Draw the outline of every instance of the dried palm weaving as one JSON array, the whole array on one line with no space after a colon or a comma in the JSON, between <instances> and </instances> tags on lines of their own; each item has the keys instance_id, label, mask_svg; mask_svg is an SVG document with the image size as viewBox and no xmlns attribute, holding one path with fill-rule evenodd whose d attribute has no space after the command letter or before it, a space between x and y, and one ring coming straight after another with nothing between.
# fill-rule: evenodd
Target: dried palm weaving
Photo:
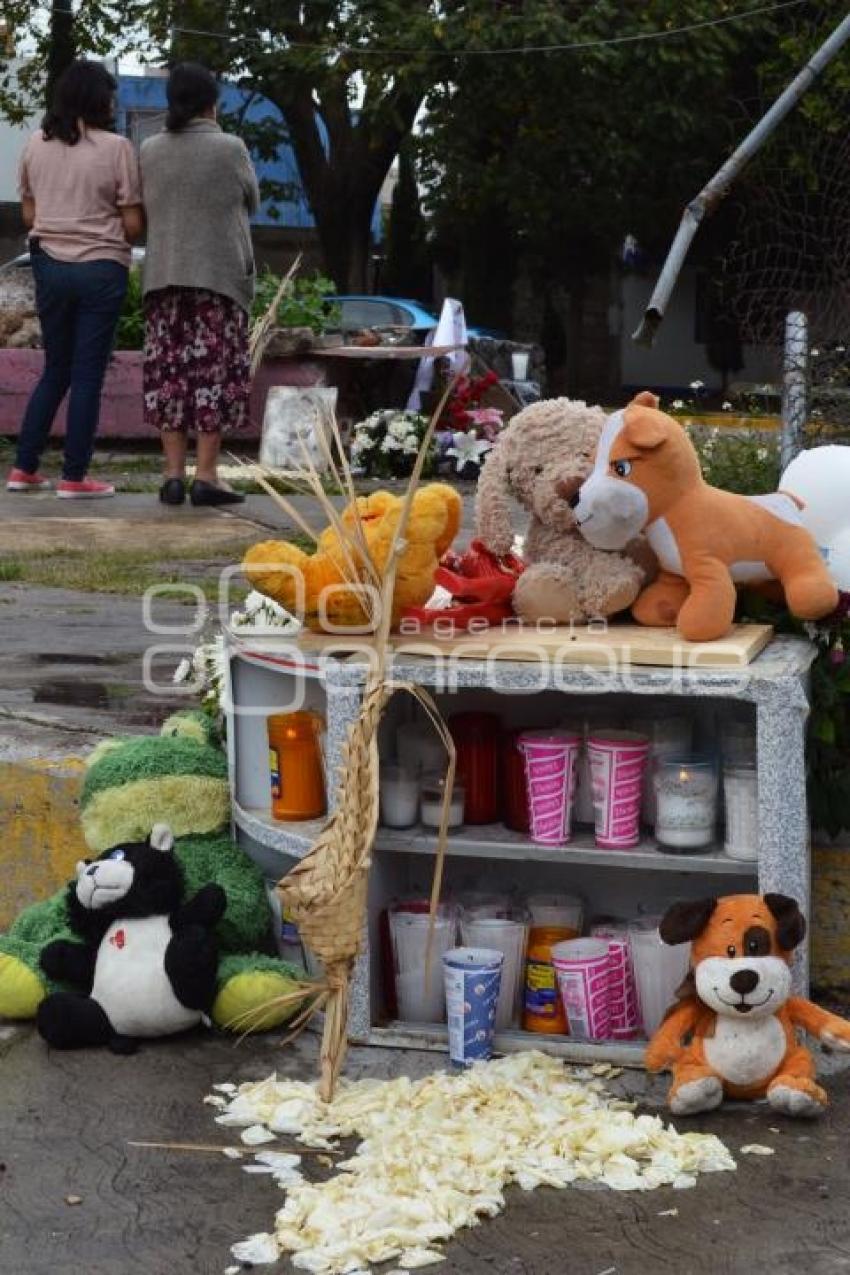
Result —
<instances>
[{"instance_id":1,"label":"dried palm weaving","mask_svg":"<svg viewBox=\"0 0 850 1275\"><path fill-rule=\"evenodd\" d=\"M321 961L325 977L317 982L306 982L274 1004L305 1002L291 1029L299 1032L320 1009L326 1011L320 1058L320 1097L331 1101L346 1053L350 982L354 963L361 950L366 921L367 884L379 807L379 766L377 730L386 705L395 691L403 688L419 700L443 740L447 751L447 778L438 837L431 905L432 919L440 891L455 766L455 749L434 701L421 687L393 683L387 674L388 644L398 558L403 551L411 507L436 424L455 382L448 387L426 430L404 499L383 579L379 579L369 557L362 525L356 516L351 527L344 525L302 443L304 466L281 475L302 485L314 495L345 546L350 585L364 587L364 602L372 597L375 659L370 667L358 717L350 731L341 766L333 811L311 850L278 885L279 895L310 951ZM323 430L318 431L331 472L356 511L356 494L336 421L330 421L329 443ZM314 541L317 534L268 480L269 473L257 481ZM258 1021L269 1006L255 1011Z\"/></svg>"}]
</instances>

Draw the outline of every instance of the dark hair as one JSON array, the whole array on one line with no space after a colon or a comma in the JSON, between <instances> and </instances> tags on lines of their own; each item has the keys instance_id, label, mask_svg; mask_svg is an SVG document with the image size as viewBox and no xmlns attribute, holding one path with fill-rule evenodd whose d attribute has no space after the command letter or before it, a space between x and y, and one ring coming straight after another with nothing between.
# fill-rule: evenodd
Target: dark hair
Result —
<instances>
[{"instance_id":1,"label":"dark hair","mask_svg":"<svg viewBox=\"0 0 850 1275\"><path fill-rule=\"evenodd\" d=\"M168 105L166 128L172 132L179 132L192 120L216 105L219 95L216 79L208 69L198 63L186 62L175 65L170 72L166 90Z\"/></svg>"},{"instance_id":2,"label":"dark hair","mask_svg":"<svg viewBox=\"0 0 850 1275\"><path fill-rule=\"evenodd\" d=\"M42 130L45 140L55 138L69 145L75 145L80 139L80 120L86 127L110 130L114 127L114 97L117 87L117 81L101 63L80 59L70 64L56 82L49 108L43 120Z\"/></svg>"}]
</instances>

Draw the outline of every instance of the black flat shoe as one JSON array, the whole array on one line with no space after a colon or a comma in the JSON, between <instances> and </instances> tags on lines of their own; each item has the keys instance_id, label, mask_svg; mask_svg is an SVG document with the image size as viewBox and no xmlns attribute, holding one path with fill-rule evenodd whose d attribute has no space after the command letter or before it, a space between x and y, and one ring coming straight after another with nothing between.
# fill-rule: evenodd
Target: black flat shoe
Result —
<instances>
[{"instance_id":1,"label":"black flat shoe","mask_svg":"<svg viewBox=\"0 0 850 1275\"><path fill-rule=\"evenodd\" d=\"M178 478L169 478L162 485L159 492L159 498L162 503L167 505L176 506L183 505L185 498L185 484L183 480Z\"/></svg>"},{"instance_id":2,"label":"black flat shoe","mask_svg":"<svg viewBox=\"0 0 850 1275\"><path fill-rule=\"evenodd\" d=\"M194 480L190 488L190 499L193 506L220 506L244 503L245 496L240 493L222 488L215 484L200 480Z\"/></svg>"}]
</instances>

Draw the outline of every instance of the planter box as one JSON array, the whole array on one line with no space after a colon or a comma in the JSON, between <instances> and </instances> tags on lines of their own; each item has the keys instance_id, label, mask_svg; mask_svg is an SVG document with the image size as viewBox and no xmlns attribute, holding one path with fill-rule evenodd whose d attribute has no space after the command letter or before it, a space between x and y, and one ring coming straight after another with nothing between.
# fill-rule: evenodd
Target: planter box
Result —
<instances>
[{"instance_id":1,"label":"planter box","mask_svg":"<svg viewBox=\"0 0 850 1275\"><path fill-rule=\"evenodd\" d=\"M157 436L144 425L142 410L142 355L140 351L118 351L112 357L104 386L98 439L151 440ZM42 371L44 353L40 350L0 349L0 436L17 436L28 398ZM251 397L250 428L239 437L256 439L260 437L267 390L275 384L302 387L325 384L325 369L319 362L306 359L268 359L261 367L255 379ZM55 437L64 435L66 408L62 405L53 432Z\"/></svg>"}]
</instances>

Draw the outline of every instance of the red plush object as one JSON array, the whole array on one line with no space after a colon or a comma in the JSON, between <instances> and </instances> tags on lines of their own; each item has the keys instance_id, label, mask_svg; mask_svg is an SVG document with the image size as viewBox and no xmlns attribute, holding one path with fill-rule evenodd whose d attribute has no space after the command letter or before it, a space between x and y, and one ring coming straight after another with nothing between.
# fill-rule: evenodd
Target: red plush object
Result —
<instances>
[{"instance_id":1,"label":"red plush object","mask_svg":"<svg viewBox=\"0 0 850 1275\"><path fill-rule=\"evenodd\" d=\"M453 601L449 606L440 608L412 607L405 609L401 618L414 620L425 625L446 622L456 628L467 629L471 621L484 619L488 623L498 623L514 615L511 599L514 587L525 565L518 557L510 553L501 558L490 552L481 540L474 540L467 551L462 554L448 553L442 558L434 576L435 584L443 587L452 595Z\"/></svg>"}]
</instances>

